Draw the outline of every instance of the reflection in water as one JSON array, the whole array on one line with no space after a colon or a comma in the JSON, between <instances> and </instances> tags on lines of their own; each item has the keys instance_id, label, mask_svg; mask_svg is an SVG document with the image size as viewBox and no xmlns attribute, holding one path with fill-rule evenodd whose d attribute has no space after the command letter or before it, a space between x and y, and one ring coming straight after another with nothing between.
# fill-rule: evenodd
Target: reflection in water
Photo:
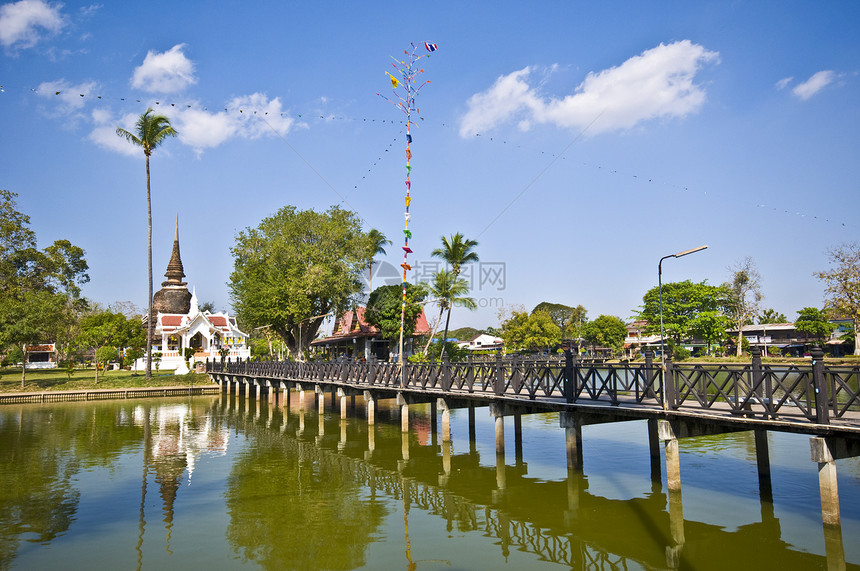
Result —
<instances>
[{"instance_id":1,"label":"reflection in water","mask_svg":"<svg viewBox=\"0 0 860 571\"><path fill-rule=\"evenodd\" d=\"M430 407L410 406L410 432L401 432L401 409L387 400L377 402L374 425L367 425L360 399L347 419L330 402L321 416L315 406L289 408L235 395L189 400L82 403L0 408L0 568L86 567L98 549L99 566L107 568L233 568L243 565L268 569L443 568L547 568L605 569L845 568L845 550L857 549L842 540L842 530L823 529L808 505L792 514L784 489L803 497L818 493L813 468L804 457L785 469L780 450L774 456L772 499L737 491L745 473L757 491L754 435L681 443L683 491L671 494L650 476L650 447L632 445L626 432L613 443L605 426L583 436L585 471L566 471L564 435L555 416L545 415L523 423L524 446L512 446L511 464L495 453L493 420L483 411L451 411L452 442L434 437ZM541 469L554 464L566 477L540 478ZM856 485L843 493L844 506L856 506ZM621 483L625 493L606 494L607 482ZM784 529L806 529L791 545ZM856 515L845 511L843 520L856 528ZM726 514L754 503L737 518ZM550 435L547 445L532 436Z\"/></svg>"}]
</instances>

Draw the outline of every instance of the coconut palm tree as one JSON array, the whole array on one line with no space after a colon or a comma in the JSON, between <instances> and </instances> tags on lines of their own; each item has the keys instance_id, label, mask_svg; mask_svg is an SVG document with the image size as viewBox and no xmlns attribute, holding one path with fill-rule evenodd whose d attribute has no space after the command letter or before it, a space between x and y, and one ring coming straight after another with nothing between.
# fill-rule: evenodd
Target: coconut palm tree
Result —
<instances>
[{"instance_id":1,"label":"coconut palm tree","mask_svg":"<svg viewBox=\"0 0 860 571\"><path fill-rule=\"evenodd\" d=\"M388 240L382 232L376 229L371 229L368 233L371 243L371 257L369 271L369 291L373 291L372 286L372 274L373 258L378 255L385 255L387 251L383 248L387 245L391 245L392 241Z\"/></svg>"},{"instance_id":2,"label":"coconut palm tree","mask_svg":"<svg viewBox=\"0 0 860 571\"><path fill-rule=\"evenodd\" d=\"M146 362L146 379L151 378L153 324L152 313L153 283L152 264L152 227L150 177L150 157L153 151L168 137L175 137L177 133L166 116L154 114L153 108L147 108L146 112L140 116L135 125L134 132L130 132L118 126L116 130L117 135L142 148L146 158L146 182L148 234L147 250L148 260L148 296Z\"/></svg>"},{"instance_id":3,"label":"coconut palm tree","mask_svg":"<svg viewBox=\"0 0 860 571\"><path fill-rule=\"evenodd\" d=\"M478 244L476 240L465 239L461 233L456 233L447 238L442 236L442 248L434 249L431 253L432 256L441 258L452 267L455 280L459 275L461 270L461 266L466 263L475 262L479 261L478 254L473 250Z\"/></svg>"},{"instance_id":4,"label":"coconut palm tree","mask_svg":"<svg viewBox=\"0 0 860 571\"><path fill-rule=\"evenodd\" d=\"M442 237L442 248L434 249L431 253L432 256L441 258L452 267L452 273L453 281L457 281L463 264L479 261L479 255L473 250L478 244L477 240L465 239L461 233L457 233L447 237ZM449 307L443 339L443 343L447 337L450 318L450 307Z\"/></svg>"},{"instance_id":5,"label":"coconut palm tree","mask_svg":"<svg viewBox=\"0 0 860 571\"><path fill-rule=\"evenodd\" d=\"M441 322L443 313L447 310L448 316L446 323L446 332L443 342L447 337L447 332L451 310L454 305L460 305L472 310L476 309L477 305L474 299L465 295L469 293L469 285L467 280L460 278L455 278L453 272L446 269L435 273L431 282L425 285L430 297L434 298L440 309L440 313L423 353L426 354Z\"/></svg>"}]
</instances>

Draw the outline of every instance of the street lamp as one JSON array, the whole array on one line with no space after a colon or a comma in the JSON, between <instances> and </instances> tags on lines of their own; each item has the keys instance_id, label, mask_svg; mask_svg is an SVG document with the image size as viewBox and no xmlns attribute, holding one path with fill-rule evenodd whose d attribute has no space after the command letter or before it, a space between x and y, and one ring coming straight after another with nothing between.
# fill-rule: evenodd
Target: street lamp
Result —
<instances>
[{"instance_id":1,"label":"street lamp","mask_svg":"<svg viewBox=\"0 0 860 571\"><path fill-rule=\"evenodd\" d=\"M669 258L677 258L700 251L707 249L708 245L704 245L692 249L665 256L660 259L658 265L658 284L659 302L660 324L661 369L665 374L665 352L664 339L663 316L662 287L662 261ZM667 407L665 386L666 384L664 379L663 386L663 405L664 409Z\"/></svg>"}]
</instances>

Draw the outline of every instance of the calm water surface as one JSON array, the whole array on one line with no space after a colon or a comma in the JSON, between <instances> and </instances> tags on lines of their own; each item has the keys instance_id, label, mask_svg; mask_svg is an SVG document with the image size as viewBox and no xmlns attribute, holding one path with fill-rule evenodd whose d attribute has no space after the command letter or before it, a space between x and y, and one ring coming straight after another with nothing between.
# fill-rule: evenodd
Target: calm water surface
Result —
<instances>
[{"instance_id":1,"label":"calm water surface","mask_svg":"<svg viewBox=\"0 0 860 571\"><path fill-rule=\"evenodd\" d=\"M651 481L646 423L634 422L588 426L583 429L584 473L567 475L563 432L555 414L523 416L522 456L517 456L512 419L506 419L507 457L496 462L493 422L486 408L476 409L475 440L470 440L467 410L452 411L450 445L433 435L429 404L410 407L411 431L403 437L397 412L381 401L375 428L366 424L360 402L344 421L336 411L319 417L312 402L300 412L294 392L290 408L230 395L176 399L3 406L0 416L0 569L348 569L794 569L856 568L860 552L860 464L855 460L838 461L843 528L827 535L821 524L816 465L809 460L808 436L770 433L773 503L760 500L752 432L681 441L682 502L668 501L665 482Z\"/></svg>"}]
</instances>

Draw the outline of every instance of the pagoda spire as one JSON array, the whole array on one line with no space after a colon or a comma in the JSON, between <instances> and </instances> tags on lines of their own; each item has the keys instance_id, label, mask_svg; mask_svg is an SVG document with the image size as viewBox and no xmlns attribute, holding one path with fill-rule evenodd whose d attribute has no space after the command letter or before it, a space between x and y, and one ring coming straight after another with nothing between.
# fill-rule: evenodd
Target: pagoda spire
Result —
<instances>
[{"instance_id":1,"label":"pagoda spire","mask_svg":"<svg viewBox=\"0 0 860 571\"><path fill-rule=\"evenodd\" d=\"M179 242L178 217L177 212L174 240L172 254L164 275L169 279L161 284L162 286L173 285L188 285L181 279L185 277L184 270L181 260Z\"/></svg>"}]
</instances>

